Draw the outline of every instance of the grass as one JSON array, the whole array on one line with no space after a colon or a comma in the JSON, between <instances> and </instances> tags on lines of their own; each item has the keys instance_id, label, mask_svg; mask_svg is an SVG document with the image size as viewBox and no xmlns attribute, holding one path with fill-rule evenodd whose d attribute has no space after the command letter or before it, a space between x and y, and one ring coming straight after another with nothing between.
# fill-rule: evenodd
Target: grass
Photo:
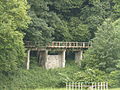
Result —
<instances>
[{"instance_id":1,"label":"grass","mask_svg":"<svg viewBox=\"0 0 120 90\"><path fill-rule=\"evenodd\" d=\"M120 90L120 88L114 88L112 89L108 89L111 90Z\"/></svg>"},{"instance_id":2,"label":"grass","mask_svg":"<svg viewBox=\"0 0 120 90\"><path fill-rule=\"evenodd\" d=\"M34 89L37 90L67 90L64 88L46 88L44 89Z\"/></svg>"},{"instance_id":3,"label":"grass","mask_svg":"<svg viewBox=\"0 0 120 90\"><path fill-rule=\"evenodd\" d=\"M44 89L34 89L37 90L66 90L66 88L46 88ZM111 88L113 89L108 89L111 90L120 90L120 88Z\"/></svg>"},{"instance_id":4,"label":"grass","mask_svg":"<svg viewBox=\"0 0 120 90\"><path fill-rule=\"evenodd\" d=\"M82 76L82 78L84 78L83 75L84 76L88 77L82 80L87 80L90 78L85 75L87 74L83 72L81 68L74 63L74 60L71 60L67 61L66 67L64 68L51 69L47 70L41 67L39 67L37 66L37 62L34 60L37 60L33 58L31 61L31 65L30 70L21 69L10 79L13 79L13 83L11 85L11 81L9 85L7 82L7 84L5 83L8 88L12 86L13 88L17 88L15 89L10 89L13 90L66 90L65 86L65 82L68 80L72 80L74 77L74 80L79 80L78 76ZM108 89L111 90L120 90L120 88L115 88L117 89ZM0 89L0 90L4 90L5 89ZM88 72L90 72L89 70ZM99 72L98 73L99 75ZM100 74L101 76L101 73Z\"/></svg>"}]
</instances>

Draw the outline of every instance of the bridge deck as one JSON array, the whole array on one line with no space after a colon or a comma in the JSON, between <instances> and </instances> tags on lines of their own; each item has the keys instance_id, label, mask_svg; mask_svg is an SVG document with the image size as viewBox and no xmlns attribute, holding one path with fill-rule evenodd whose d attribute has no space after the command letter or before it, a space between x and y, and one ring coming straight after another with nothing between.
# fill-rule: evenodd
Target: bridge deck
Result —
<instances>
[{"instance_id":1,"label":"bridge deck","mask_svg":"<svg viewBox=\"0 0 120 90\"><path fill-rule=\"evenodd\" d=\"M53 49L53 48L68 48L69 49L69 48L76 48L76 49L80 49L80 48L90 48L92 45L91 42L56 42L56 41L52 42L45 46L43 46L43 47L45 47L45 48L50 48L50 49ZM40 44L34 43L30 41L25 42L25 46L26 46L26 48L36 48ZM42 47L42 46L41 47Z\"/></svg>"}]
</instances>

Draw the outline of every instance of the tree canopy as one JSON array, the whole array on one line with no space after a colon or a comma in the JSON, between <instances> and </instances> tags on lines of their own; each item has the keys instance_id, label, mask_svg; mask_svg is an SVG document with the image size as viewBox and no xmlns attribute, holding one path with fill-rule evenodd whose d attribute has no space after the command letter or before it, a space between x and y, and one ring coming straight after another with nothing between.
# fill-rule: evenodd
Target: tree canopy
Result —
<instances>
[{"instance_id":1,"label":"tree canopy","mask_svg":"<svg viewBox=\"0 0 120 90\"><path fill-rule=\"evenodd\" d=\"M86 53L85 58L86 56L85 61L83 61L86 67L89 68L97 68L101 70L106 72L110 72L118 69L117 65L120 61L120 34L119 36L120 32L119 27L120 25L118 24L120 20L118 20L114 22L113 22L108 19L109 20L107 20L99 27L97 33L96 31L95 38L91 41L93 41L93 45L92 48L89 49Z\"/></svg>"},{"instance_id":2,"label":"tree canopy","mask_svg":"<svg viewBox=\"0 0 120 90\"><path fill-rule=\"evenodd\" d=\"M1 41L0 46L0 71L10 72L10 71L14 70L18 67L19 67L21 63L24 59L24 54L25 56L24 52L25 52L23 40L23 34L20 29L26 28L28 23L29 23L30 18L27 14L27 8L28 10L27 2L24 0L18 0L20 1L14 0L1 0L0 3L0 11L1 9L0 16L0 43Z\"/></svg>"}]
</instances>

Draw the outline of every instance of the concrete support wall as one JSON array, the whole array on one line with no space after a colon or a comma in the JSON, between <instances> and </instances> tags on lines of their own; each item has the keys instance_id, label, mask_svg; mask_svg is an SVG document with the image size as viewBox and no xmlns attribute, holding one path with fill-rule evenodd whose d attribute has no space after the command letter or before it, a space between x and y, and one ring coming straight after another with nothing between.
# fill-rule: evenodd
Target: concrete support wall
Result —
<instances>
[{"instance_id":1,"label":"concrete support wall","mask_svg":"<svg viewBox=\"0 0 120 90\"><path fill-rule=\"evenodd\" d=\"M50 69L57 68L61 67L61 60L62 62L61 58L62 60L61 55L48 55L48 56L46 64L46 69Z\"/></svg>"},{"instance_id":2,"label":"concrete support wall","mask_svg":"<svg viewBox=\"0 0 120 90\"><path fill-rule=\"evenodd\" d=\"M48 55L48 50L44 50L46 51L39 51L39 56L38 60L39 62L39 66L41 66L45 68L46 68L46 64Z\"/></svg>"},{"instance_id":3,"label":"concrete support wall","mask_svg":"<svg viewBox=\"0 0 120 90\"><path fill-rule=\"evenodd\" d=\"M65 67L66 59L65 61L66 50L64 50L63 52L62 50L61 59L61 67L64 68Z\"/></svg>"},{"instance_id":4,"label":"concrete support wall","mask_svg":"<svg viewBox=\"0 0 120 90\"><path fill-rule=\"evenodd\" d=\"M80 62L83 58L83 50L76 52L75 53L75 63L81 64L80 63Z\"/></svg>"},{"instance_id":5,"label":"concrete support wall","mask_svg":"<svg viewBox=\"0 0 120 90\"><path fill-rule=\"evenodd\" d=\"M26 66L27 70L29 70L30 64L30 50L28 50L27 53L27 61Z\"/></svg>"},{"instance_id":6,"label":"concrete support wall","mask_svg":"<svg viewBox=\"0 0 120 90\"><path fill-rule=\"evenodd\" d=\"M46 51L40 51L39 54L39 65L47 69L56 68L65 67L65 53L66 51L65 50L61 51L58 51L58 55L48 55L48 50L44 50Z\"/></svg>"}]
</instances>

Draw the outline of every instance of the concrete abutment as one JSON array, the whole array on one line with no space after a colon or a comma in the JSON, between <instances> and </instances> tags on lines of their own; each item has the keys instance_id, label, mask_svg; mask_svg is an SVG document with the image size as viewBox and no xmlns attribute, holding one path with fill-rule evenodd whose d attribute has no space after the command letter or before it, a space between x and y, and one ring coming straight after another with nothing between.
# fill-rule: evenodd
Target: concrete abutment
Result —
<instances>
[{"instance_id":1,"label":"concrete abutment","mask_svg":"<svg viewBox=\"0 0 120 90\"><path fill-rule=\"evenodd\" d=\"M75 53L75 63L79 64L80 65L81 65L81 61L83 58L83 50L81 50L76 52Z\"/></svg>"},{"instance_id":2,"label":"concrete abutment","mask_svg":"<svg viewBox=\"0 0 120 90\"><path fill-rule=\"evenodd\" d=\"M65 66L65 54L66 50L62 50L64 51L57 51L58 53L54 55L48 54L49 51L48 50L46 54L45 67L47 69L60 68L64 68Z\"/></svg>"}]
</instances>

